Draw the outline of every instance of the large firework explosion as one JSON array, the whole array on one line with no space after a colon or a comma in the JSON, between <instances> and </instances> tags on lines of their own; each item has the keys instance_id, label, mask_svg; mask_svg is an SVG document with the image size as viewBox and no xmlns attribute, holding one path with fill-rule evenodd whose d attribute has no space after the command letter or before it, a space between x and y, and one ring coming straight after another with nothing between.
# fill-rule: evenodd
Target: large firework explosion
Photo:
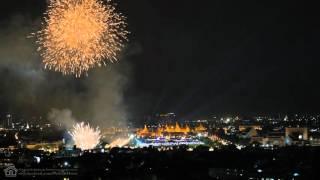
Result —
<instances>
[{"instance_id":1,"label":"large firework explosion","mask_svg":"<svg viewBox=\"0 0 320 180\"><path fill-rule=\"evenodd\" d=\"M127 39L128 32L126 29L125 17L119 13L116 12L114 7L109 0L105 3L100 0L50 0L43 27L43 29L37 32L37 42L39 45L38 51L40 51L45 67L51 70L62 72L64 74L73 74L78 77L85 73L91 68L98 66L105 65L107 60L111 62L116 61L119 53L123 46L123 44Z\"/></svg>"},{"instance_id":2,"label":"large firework explosion","mask_svg":"<svg viewBox=\"0 0 320 180\"><path fill-rule=\"evenodd\" d=\"M75 124L72 131L73 132L69 132L71 135L76 146L83 150L93 149L94 148L100 143L101 135L100 130L97 128L95 129L88 124L86 124L83 122Z\"/></svg>"}]
</instances>

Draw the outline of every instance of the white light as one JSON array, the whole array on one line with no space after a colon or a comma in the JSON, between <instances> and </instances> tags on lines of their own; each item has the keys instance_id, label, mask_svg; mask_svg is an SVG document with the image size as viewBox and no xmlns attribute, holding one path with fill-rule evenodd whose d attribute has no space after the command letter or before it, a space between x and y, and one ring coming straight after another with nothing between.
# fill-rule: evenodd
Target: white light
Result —
<instances>
[{"instance_id":1,"label":"white light","mask_svg":"<svg viewBox=\"0 0 320 180\"><path fill-rule=\"evenodd\" d=\"M240 145L236 145L236 148L240 150L245 146Z\"/></svg>"},{"instance_id":2,"label":"white light","mask_svg":"<svg viewBox=\"0 0 320 180\"><path fill-rule=\"evenodd\" d=\"M300 141L302 139L302 135L300 135L298 137Z\"/></svg>"},{"instance_id":3,"label":"white light","mask_svg":"<svg viewBox=\"0 0 320 180\"><path fill-rule=\"evenodd\" d=\"M34 158L35 158L37 163L40 163L40 157L34 156Z\"/></svg>"},{"instance_id":4,"label":"white light","mask_svg":"<svg viewBox=\"0 0 320 180\"><path fill-rule=\"evenodd\" d=\"M98 127L96 128L91 127L89 124L84 124L86 123L82 122L74 125L72 131L68 133L71 135L74 142L76 146L82 150L86 150L95 148L100 142L101 136L100 131Z\"/></svg>"},{"instance_id":5,"label":"white light","mask_svg":"<svg viewBox=\"0 0 320 180\"><path fill-rule=\"evenodd\" d=\"M68 166L68 162L66 160L64 163L64 166Z\"/></svg>"},{"instance_id":6,"label":"white light","mask_svg":"<svg viewBox=\"0 0 320 180\"><path fill-rule=\"evenodd\" d=\"M262 172L262 169L258 169L257 172L260 173Z\"/></svg>"},{"instance_id":7,"label":"white light","mask_svg":"<svg viewBox=\"0 0 320 180\"><path fill-rule=\"evenodd\" d=\"M298 175L299 177L299 173L294 173L293 176L297 177Z\"/></svg>"},{"instance_id":8,"label":"white light","mask_svg":"<svg viewBox=\"0 0 320 180\"><path fill-rule=\"evenodd\" d=\"M193 151L193 148L188 148L187 151Z\"/></svg>"}]
</instances>

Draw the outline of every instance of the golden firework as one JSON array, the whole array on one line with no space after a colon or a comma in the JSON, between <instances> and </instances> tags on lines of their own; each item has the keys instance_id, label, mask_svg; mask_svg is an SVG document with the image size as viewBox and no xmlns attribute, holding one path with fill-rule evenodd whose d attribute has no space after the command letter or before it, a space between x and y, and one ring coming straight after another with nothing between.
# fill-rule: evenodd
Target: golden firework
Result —
<instances>
[{"instance_id":1,"label":"golden firework","mask_svg":"<svg viewBox=\"0 0 320 180\"><path fill-rule=\"evenodd\" d=\"M128 32L126 29L125 17L115 11L115 7L108 0L105 4L99 0L50 0L44 23L44 28L37 33L39 48L45 67L51 70L62 72L64 74L73 74L78 77L85 73L91 68L98 66L105 65L107 60L111 62L117 61L117 57L123 46L123 44L127 39Z\"/></svg>"}]
</instances>

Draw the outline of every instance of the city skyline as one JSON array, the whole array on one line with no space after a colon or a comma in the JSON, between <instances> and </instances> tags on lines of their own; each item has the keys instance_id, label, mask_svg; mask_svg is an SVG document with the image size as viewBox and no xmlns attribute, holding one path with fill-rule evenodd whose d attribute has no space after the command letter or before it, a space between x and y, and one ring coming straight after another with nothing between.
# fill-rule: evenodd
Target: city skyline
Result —
<instances>
[{"instance_id":1,"label":"city skyline","mask_svg":"<svg viewBox=\"0 0 320 180\"><path fill-rule=\"evenodd\" d=\"M294 179L319 179L318 164L320 160L320 100L319 47L320 33L318 6L308 2L286 0L277 2L268 1L208 0L199 1L191 0L180 1L122 0L2 0L0 8L0 179L14 178L21 179L68 180L80 179L109 180L116 179L125 180L140 179L165 180L180 179L189 180L242 179L273 180Z\"/></svg>"},{"instance_id":2,"label":"city skyline","mask_svg":"<svg viewBox=\"0 0 320 180\"><path fill-rule=\"evenodd\" d=\"M0 69L2 79L0 109L4 112L21 113L30 116L38 115L47 116L52 108L71 110L75 116L99 121L107 116L106 110L113 119L123 119L142 116L159 112L175 112L189 118L211 113L241 113L292 113L297 112L316 113L320 111L316 102L320 102L317 68L320 64L317 60L316 46L317 14L312 14L313 6L296 1L272 3L273 2L235 2L230 3L206 1L199 4L192 1L180 2L151 2L143 1L137 2L123 1L117 2L117 8L128 18L129 40L118 63L90 71L87 77L77 79L44 70L32 39L26 38L29 34L39 29L42 14L46 8L46 1L13 0L4 2L5 7L1 12L0 21L2 25L0 29L1 34ZM305 11L311 12L308 16L301 13Z\"/></svg>"}]
</instances>

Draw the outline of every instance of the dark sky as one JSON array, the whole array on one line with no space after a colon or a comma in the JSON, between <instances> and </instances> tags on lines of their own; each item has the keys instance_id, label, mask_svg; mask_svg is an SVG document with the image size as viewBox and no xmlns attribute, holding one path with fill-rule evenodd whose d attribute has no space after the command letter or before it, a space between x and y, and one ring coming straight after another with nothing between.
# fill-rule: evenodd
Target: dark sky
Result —
<instances>
[{"instance_id":1,"label":"dark sky","mask_svg":"<svg viewBox=\"0 0 320 180\"><path fill-rule=\"evenodd\" d=\"M127 15L130 33L127 51L130 55L119 62L129 64L131 70L127 85L124 92L124 101L133 117L159 112L175 112L186 117L217 113L274 113L305 112L320 112L319 40L320 28L318 10L314 4L308 4L302 1L274 1L204 0L200 1L192 0L177 1L167 0L117 0L118 10ZM13 16L21 15L35 21L40 18L45 9L45 0L1 0L0 29L5 27ZM11 103L9 99L1 97L5 101L0 103L2 110ZM73 87L77 89L78 79L70 80ZM0 81L6 79L5 73L1 73Z\"/></svg>"}]
</instances>

